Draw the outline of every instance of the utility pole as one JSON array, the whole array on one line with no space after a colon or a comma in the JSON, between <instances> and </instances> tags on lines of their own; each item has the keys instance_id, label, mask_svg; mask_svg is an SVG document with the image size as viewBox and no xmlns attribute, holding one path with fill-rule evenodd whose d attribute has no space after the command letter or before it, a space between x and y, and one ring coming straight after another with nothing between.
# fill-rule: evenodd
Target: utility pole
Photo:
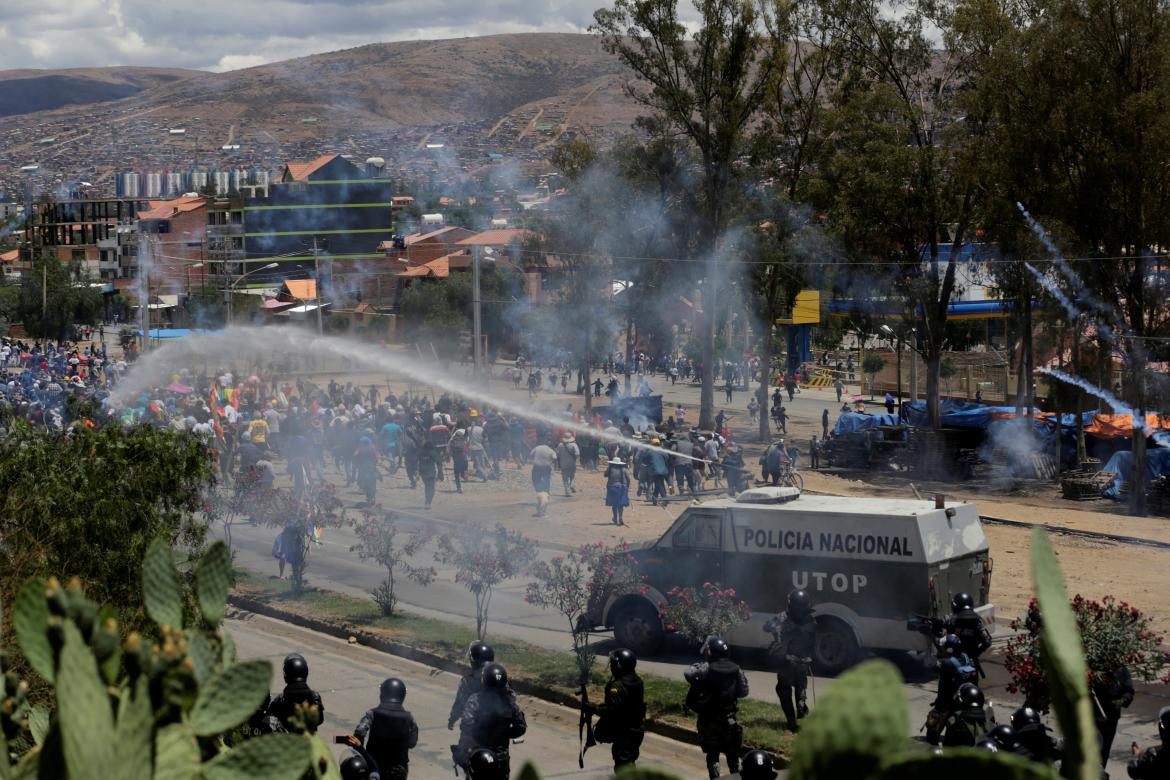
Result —
<instances>
[{"instance_id":1,"label":"utility pole","mask_svg":"<svg viewBox=\"0 0 1170 780\"><path fill-rule=\"evenodd\" d=\"M481 280L480 276L481 254L481 246L473 245L472 249L473 293L473 340L474 372L476 379L480 379L483 369L481 311Z\"/></svg>"},{"instance_id":2,"label":"utility pole","mask_svg":"<svg viewBox=\"0 0 1170 780\"><path fill-rule=\"evenodd\" d=\"M318 332L319 335L323 335L323 322L321 308L321 282L320 273L319 256L316 235L313 238L312 250L314 259L316 304L316 313Z\"/></svg>"},{"instance_id":3,"label":"utility pole","mask_svg":"<svg viewBox=\"0 0 1170 780\"><path fill-rule=\"evenodd\" d=\"M149 276L149 264L144 260L145 252L145 243L146 237L142 230L141 223L136 221L136 238L137 264L143 282L142 287L142 298L140 302L140 326L143 334L142 345L142 353L146 352L149 346L149 301L150 297Z\"/></svg>"}]
</instances>

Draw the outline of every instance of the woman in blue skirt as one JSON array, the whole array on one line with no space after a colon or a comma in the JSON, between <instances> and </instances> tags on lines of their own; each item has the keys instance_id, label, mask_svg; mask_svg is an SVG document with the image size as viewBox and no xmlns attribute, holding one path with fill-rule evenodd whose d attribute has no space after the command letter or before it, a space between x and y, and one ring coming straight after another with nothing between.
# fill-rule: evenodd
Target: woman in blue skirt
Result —
<instances>
[{"instance_id":1,"label":"woman in blue skirt","mask_svg":"<svg viewBox=\"0 0 1170 780\"><path fill-rule=\"evenodd\" d=\"M616 456L608 461L606 470L604 475L607 482L605 505L612 508L612 522L617 525L624 525L623 516L624 508L629 505L629 491L630 477L625 464L621 459Z\"/></svg>"}]
</instances>

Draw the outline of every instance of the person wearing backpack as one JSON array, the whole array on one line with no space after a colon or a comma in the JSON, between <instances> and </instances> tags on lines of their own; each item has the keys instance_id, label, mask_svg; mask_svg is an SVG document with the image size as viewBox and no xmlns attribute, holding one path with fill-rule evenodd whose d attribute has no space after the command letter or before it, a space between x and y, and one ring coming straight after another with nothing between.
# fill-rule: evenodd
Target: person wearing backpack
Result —
<instances>
[{"instance_id":1,"label":"person wearing backpack","mask_svg":"<svg viewBox=\"0 0 1170 780\"><path fill-rule=\"evenodd\" d=\"M937 694L926 722L926 740L933 745L939 744L942 730L948 718L955 709L956 694L965 683L977 683L977 671L969 656L964 652L962 639L954 634L948 634L940 645L942 653L939 659L939 680Z\"/></svg>"}]
</instances>

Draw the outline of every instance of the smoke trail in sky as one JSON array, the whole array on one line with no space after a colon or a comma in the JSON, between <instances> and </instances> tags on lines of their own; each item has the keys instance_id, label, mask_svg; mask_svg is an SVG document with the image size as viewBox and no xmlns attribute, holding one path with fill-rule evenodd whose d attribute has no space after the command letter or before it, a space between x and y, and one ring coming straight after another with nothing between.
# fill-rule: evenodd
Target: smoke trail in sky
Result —
<instances>
[{"instance_id":1,"label":"smoke trail in sky","mask_svg":"<svg viewBox=\"0 0 1170 780\"><path fill-rule=\"evenodd\" d=\"M1071 319L1076 319L1081 313L1062 291L1057 284L1039 271L1029 263L1025 263L1026 268L1030 271L1037 280L1065 309Z\"/></svg>"},{"instance_id":2,"label":"smoke trail in sky","mask_svg":"<svg viewBox=\"0 0 1170 780\"><path fill-rule=\"evenodd\" d=\"M1040 368L1039 372L1080 388L1087 393L1103 400L1111 406L1116 414L1133 414L1133 409L1107 390L1100 388L1085 380L1056 369ZM1140 427L1141 422L1135 418L1134 424Z\"/></svg>"}]
</instances>

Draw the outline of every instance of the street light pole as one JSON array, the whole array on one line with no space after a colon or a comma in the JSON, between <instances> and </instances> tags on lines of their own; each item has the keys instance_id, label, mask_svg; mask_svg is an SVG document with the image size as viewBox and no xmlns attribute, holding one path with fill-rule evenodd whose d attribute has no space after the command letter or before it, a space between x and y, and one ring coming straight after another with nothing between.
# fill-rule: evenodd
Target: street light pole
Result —
<instances>
[{"instance_id":1,"label":"street light pole","mask_svg":"<svg viewBox=\"0 0 1170 780\"><path fill-rule=\"evenodd\" d=\"M480 276L481 250L480 245L473 245L472 263L473 277L473 341L474 373L476 380L480 379L483 370L481 308L481 280Z\"/></svg>"},{"instance_id":2,"label":"street light pole","mask_svg":"<svg viewBox=\"0 0 1170 780\"><path fill-rule=\"evenodd\" d=\"M271 262L259 268L254 269L241 275L236 281L228 285L225 291L227 297L228 311L228 320L227 324L230 325L232 314L232 292L237 285L250 275L261 271L273 269L278 267L279 263L275 262Z\"/></svg>"},{"instance_id":3,"label":"street light pole","mask_svg":"<svg viewBox=\"0 0 1170 780\"><path fill-rule=\"evenodd\" d=\"M315 235L312 240L313 242L312 249L314 260L315 290L317 327L319 335L323 335L323 322L321 308L321 284L319 258L317 242Z\"/></svg>"}]
</instances>

